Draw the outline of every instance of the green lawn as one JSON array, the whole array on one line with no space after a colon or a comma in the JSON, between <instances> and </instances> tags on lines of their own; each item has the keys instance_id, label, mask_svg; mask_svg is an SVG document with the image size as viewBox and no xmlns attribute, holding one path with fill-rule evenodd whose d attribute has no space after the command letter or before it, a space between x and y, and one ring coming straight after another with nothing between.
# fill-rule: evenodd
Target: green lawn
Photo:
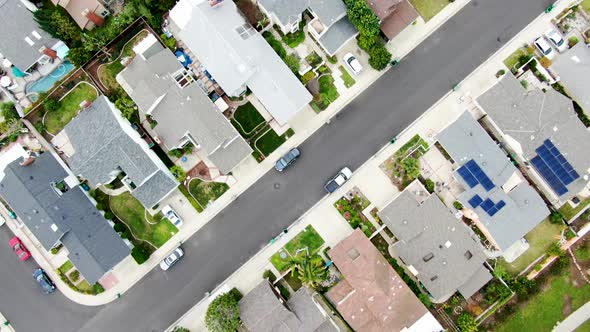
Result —
<instances>
[{"instance_id":1,"label":"green lawn","mask_svg":"<svg viewBox=\"0 0 590 332\"><path fill-rule=\"evenodd\" d=\"M348 88L352 87L356 82L353 78L343 66L339 66L339 70L341 71L341 78L344 82L345 87Z\"/></svg>"},{"instance_id":2,"label":"green lawn","mask_svg":"<svg viewBox=\"0 0 590 332\"><path fill-rule=\"evenodd\" d=\"M302 284L298 277L293 277L290 272L286 275L285 275L284 279L294 291L297 291L300 287L301 289Z\"/></svg>"},{"instance_id":3,"label":"green lawn","mask_svg":"<svg viewBox=\"0 0 590 332\"><path fill-rule=\"evenodd\" d=\"M271 263L274 265L276 269L282 272L287 269L287 259L280 258L280 252L284 250L290 255L294 255L298 249L302 249L307 247L310 255L317 252L324 243L325 242L312 226L308 225L305 229L292 239L282 248L273 255L270 259Z\"/></svg>"},{"instance_id":4,"label":"green lawn","mask_svg":"<svg viewBox=\"0 0 590 332\"><path fill-rule=\"evenodd\" d=\"M122 58L134 55L133 47L139 42L149 35L147 31L141 31L126 44L122 50L120 56L110 64L101 66L98 73L100 80L107 89L112 90L122 89L116 81L116 75L124 69L125 67L120 63Z\"/></svg>"},{"instance_id":5,"label":"green lawn","mask_svg":"<svg viewBox=\"0 0 590 332\"><path fill-rule=\"evenodd\" d=\"M564 269L562 275L555 277L546 284L541 292L534 296L505 321L497 325L496 332L531 331L551 331L554 326L558 321L562 321L565 317L563 313L566 297L570 297L571 301L571 310L575 310L590 300L590 285L584 283L576 288L572 283L570 269Z\"/></svg>"},{"instance_id":6,"label":"green lawn","mask_svg":"<svg viewBox=\"0 0 590 332\"><path fill-rule=\"evenodd\" d=\"M234 113L233 117L241 126L245 134L252 134L253 131L262 124L266 122L264 118L250 102L245 104L238 107Z\"/></svg>"},{"instance_id":7,"label":"green lawn","mask_svg":"<svg viewBox=\"0 0 590 332\"><path fill-rule=\"evenodd\" d=\"M192 179L189 184L189 191L202 207L206 207L209 202L213 202L222 195L229 189L228 185L224 183L214 182L205 182L199 179Z\"/></svg>"},{"instance_id":8,"label":"green lawn","mask_svg":"<svg viewBox=\"0 0 590 332\"><path fill-rule=\"evenodd\" d=\"M117 196L110 196L110 206L112 210L124 223L128 225L131 231L138 239L145 240L157 247L161 246L179 231L168 219L163 218L155 225L150 224L146 221L145 214L145 210L139 201L132 196L128 191Z\"/></svg>"},{"instance_id":9,"label":"green lawn","mask_svg":"<svg viewBox=\"0 0 590 332\"><path fill-rule=\"evenodd\" d=\"M76 287L77 289L83 292L88 291L92 291L93 289L93 287L85 280L82 281L76 285Z\"/></svg>"},{"instance_id":10,"label":"green lawn","mask_svg":"<svg viewBox=\"0 0 590 332\"><path fill-rule=\"evenodd\" d=\"M71 270L74 266L72 262L68 260L63 265L58 268L59 271L64 275L70 270Z\"/></svg>"},{"instance_id":11,"label":"green lawn","mask_svg":"<svg viewBox=\"0 0 590 332\"><path fill-rule=\"evenodd\" d=\"M590 14L590 0L585 0L581 2L581 6L583 7L586 12Z\"/></svg>"},{"instance_id":12,"label":"green lawn","mask_svg":"<svg viewBox=\"0 0 590 332\"><path fill-rule=\"evenodd\" d=\"M576 258L580 261L586 261L590 259L590 249L589 247L585 245L582 245L580 246L574 250L574 254Z\"/></svg>"},{"instance_id":13,"label":"green lawn","mask_svg":"<svg viewBox=\"0 0 590 332\"><path fill-rule=\"evenodd\" d=\"M449 4L449 0L410 0L410 2L418 12L420 16L425 20L423 21L428 21L441 11L445 6Z\"/></svg>"},{"instance_id":14,"label":"green lawn","mask_svg":"<svg viewBox=\"0 0 590 332\"><path fill-rule=\"evenodd\" d=\"M531 247L512 263L508 263L501 259L498 263L507 269L507 271L514 275L516 275L529 265L536 259L546 252L550 245L558 240L559 235L564 226L561 224L552 224L547 220L545 220L525 236Z\"/></svg>"},{"instance_id":15,"label":"green lawn","mask_svg":"<svg viewBox=\"0 0 590 332\"><path fill-rule=\"evenodd\" d=\"M574 209L570 204L566 202L559 210L559 211L564 217L567 221L568 221L581 211L587 207L590 203L590 197L588 197L580 202Z\"/></svg>"},{"instance_id":16,"label":"green lawn","mask_svg":"<svg viewBox=\"0 0 590 332\"><path fill-rule=\"evenodd\" d=\"M97 92L95 88L86 82L83 82L70 91L60 102L60 107L54 111L47 112L44 118L44 123L47 131L54 135L60 132L64 127L68 123L75 117L80 109L80 103L84 101L84 100L93 101L98 97Z\"/></svg>"},{"instance_id":17,"label":"green lawn","mask_svg":"<svg viewBox=\"0 0 590 332\"><path fill-rule=\"evenodd\" d=\"M576 329L575 332L590 332L590 320L588 320L585 322ZM590 7L590 1L590 0L585 1L588 2L588 6ZM588 10L590 11L590 8Z\"/></svg>"},{"instance_id":18,"label":"green lawn","mask_svg":"<svg viewBox=\"0 0 590 332\"><path fill-rule=\"evenodd\" d=\"M529 58L528 57L533 55L534 50L531 48L527 48L521 47L515 51L508 57L504 60L504 64L511 70L519 67L523 65L523 63L518 64L522 61ZM523 57L527 57L528 58L523 58Z\"/></svg>"},{"instance_id":19,"label":"green lawn","mask_svg":"<svg viewBox=\"0 0 590 332\"><path fill-rule=\"evenodd\" d=\"M287 140L284 135L280 136L273 130L269 129L266 133L259 137L255 142L256 147L263 155L268 156Z\"/></svg>"}]
</instances>

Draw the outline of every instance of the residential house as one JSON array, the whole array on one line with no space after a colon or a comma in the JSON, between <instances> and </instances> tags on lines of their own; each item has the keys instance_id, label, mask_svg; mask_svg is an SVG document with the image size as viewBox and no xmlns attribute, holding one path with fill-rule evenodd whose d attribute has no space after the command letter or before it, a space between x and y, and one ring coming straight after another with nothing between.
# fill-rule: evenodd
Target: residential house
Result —
<instances>
[{"instance_id":1,"label":"residential house","mask_svg":"<svg viewBox=\"0 0 590 332\"><path fill-rule=\"evenodd\" d=\"M4 58L10 61L15 67L24 72L32 68L35 64L48 62L57 57L64 58L67 53L67 47L60 41L51 37L49 34L42 30L34 20L31 10L37 10L33 5L25 6L26 1L10 0L0 0L0 21L4 24L0 32L0 60Z\"/></svg>"},{"instance_id":2,"label":"residential house","mask_svg":"<svg viewBox=\"0 0 590 332\"><path fill-rule=\"evenodd\" d=\"M454 216L437 195L428 195L426 190L422 186L421 190L406 189L378 213L385 225L392 231L398 241L390 246L390 253L405 265L410 275L414 276L426 289L434 302L438 303L446 301L457 291L467 300L491 280L492 276L484 265L486 258L484 251L479 239L468 226Z\"/></svg>"},{"instance_id":3,"label":"residential house","mask_svg":"<svg viewBox=\"0 0 590 332\"><path fill-rule=\"evenodd\" d=\"M169 150L180 148L189 143L202 151L206 156L222 173L227 174L237 165L251 154L252 150L248 144L198 85L192 73L183 67L171 51L160 44L154 35L150 34L133 49L137 55L134 59L117 77L117 81L136 103L141 111L142 117L149 116L156 121L157 125L153 128L157 134L156 139Z\"/></svg>"},{"instance_id":4,"label":"residential house","mask_svg":"<svg viewBox=\"0 0 590 332\"><path fill-rule=\"evenodd\" d=\"M347 18L347 8L342 0L259 0L258 3L260 8L269 18L272 24L278 26L283 34L291 33L299 30L303 17L303 13L306 9L314 17L307 25L309 32L329 56L333 56L345 45L351 40L358 35L358 31Z\"/></svg>"},{"instance_id":5,"label":"residential house","mask_svg":"<svg viewBox=\"0 0 590 332\"><path fill-rule=\"evenodd\" d=\"M365 0L368 5L379 19L381 30L387 39L391 40L407 27L409 25L413 23L419 16L417 12L408 0Z\"/></svg>"},{"instance_id":6,"label":"residential house","mask_svg":"<svg viewBox=\"0 0 590 332\"><path fill-rule=\"evenodd\" d=\"M557 57L553 60L553 64L551 68L555 70L561 79L561 84L564 85L567 91L572 97L582 108L588 115L590 112L590 96L588 92L590 89L590 48L584 43L580 42L563 54Z\"/></svg>"},{"instance_id":7,"label":"residential house","mask_svg":"<svg viewBox=\"0 0 590 332\"><path fill-rule=\"evenodd\" d=\"M262 36L247 22L239 11L234 2L230 1L180 0L170 13L170 28L176 37L184 42L224 91L230 96L236 97L242 95L249 88L279 125L284 125L296 114L308 105L312 98L310 94Z\"/></svg>"},{"instance_id":8,"label":"residential house","mask_svg":"<svg viewBox=\"0 0 590 332\"><path fill-rule=\"evenodd\" d=\"M438 135L438 141L458 166L454 176L462 185L464 190L457 199L462 202L464 207L473 211L476 215L470 217L485 235L487 239L504 257L509 262L514 260L529 247L525 240L520 241L525 235L539 224L550 214L543 200L537 192L528 182L508 157L479 124L469 112L464 112L461 116Z\"/></svg>"},{"instance_id":9,"label":"residential house","mask_svg":"<svg viewBox=\"0 0 590 332\"><path fill-rule=\"evenodd\" d=\"M357 228L353 233L341 241L328 252L329 256L342 274L343 279L326 293L329 300L353 329L358 332L405 331L410 332L437 332L445 330L413 292L361 230Z\"/></svg>"},{"instance_id":10,"label":"residential house","mask_svg":"<svg viewBox=\"0 0 590 332\"><path fill-rule=\"evenodd\" d=\"M68 253L68 258L88 283L93 284L99 281L101 277L111 270L130 254L130 250L95 206L87 194L79 185L78 179L65 166L62 162L48 152L43 153L37 157L29 156L18 143L2 155L0 178L0 195L22 222L47 251L61 244Z\"/></svg>"},{"instance_id":11,"label":"residential house","mask_svg":"<svg viewBox=\"0 0 590 332\"><path fill-rule=\"evenodd\" d=\"M590 166L590 133L576 115L571 100L552 89L545 92L537 89L527 92L513 75L506 75L502 80L477 99L478 103L487 114L482 120L488 124L494 134L519 162L526 165L532 178L539 188L552 203L559 206L570 200L570 204L576 205L580 198L588 195L588 174ZM578 71L579 76L584 72Z\"/></svg>"},{"instance_id":12,"label":"residential house","mask_svg":"<svg viewBox=\"0 0 590 332\"><path fill-rule=\"evenodd\" d=\"M262 282L240 300L239 304L242 326L246 331L253 332L307 331L312 332L322 332L339 331L339 329L317 301L319 295L309 290L305 287L302 287L291 296L288 301L282 298L278 291L266 280Z\"/></svg>"},{"instance_id":13,"label":"residential house","mask_svg":"<svg viewBox=\"0 0 590 332\"><path fill-rule=\"evenodd\" d=\"M178 187L178 183L163 163L134 129L131 125L105 96L99 96L91 105L82 111L64 127L64 128L51 142L64 154L74 173L86 179L95 186L108 184L121 174L125 174L122 181L129 189L132 195L147 209L151 209Z\"/></svg>"},{"instance_id":14,"label":"residential house","mask_svg":"<svg viewBox=\"0 0 590 332\"><path fill-rule=\"evenodd\" d=\"M96 0L50 0L54 5L63 7L69 14L80 28L90 30L96 26L103 26L105 17L109 14L109 10L105 6L104 1Z\"/></svg>"}]
</instances>

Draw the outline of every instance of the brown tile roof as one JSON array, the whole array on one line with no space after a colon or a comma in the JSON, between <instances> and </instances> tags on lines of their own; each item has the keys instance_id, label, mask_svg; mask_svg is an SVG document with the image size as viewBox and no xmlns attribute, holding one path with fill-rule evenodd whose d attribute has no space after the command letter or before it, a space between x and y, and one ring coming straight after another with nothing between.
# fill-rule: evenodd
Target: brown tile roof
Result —
<instances>
[{"instance_id":1,"label":"brown tile roof","mask_svg":"<svg viewBox=\"0 0 590 332\"><path fill-rule=\"evenodd\" d=\"M404 0L398 3L388 17L381 20L381 30L386 36L389 40L393 39L396 36L410 24L418 17L418 13L413 7L407 0Z\"/></svg>"},{"instance_id":2,"label":"brown tile roof","mask_svg":"<svg viewBox=\"0 0 590 332\"><path fill-rule=\"evenodd\" d=\"M344 318L354 330L359 332L398 331L411 326L429 311L424 306L360 229L357 229L348 237L335 246L328 254L345 278L328 292L327 296Z\"/></svg>"}]
</instances>

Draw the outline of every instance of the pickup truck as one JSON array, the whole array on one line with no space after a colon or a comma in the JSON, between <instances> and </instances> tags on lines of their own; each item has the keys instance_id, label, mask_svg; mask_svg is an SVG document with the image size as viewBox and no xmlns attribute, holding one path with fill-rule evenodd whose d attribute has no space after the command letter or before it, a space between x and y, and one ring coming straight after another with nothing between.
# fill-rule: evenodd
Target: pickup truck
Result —
<instances>
[{"instance_id":1,"label":"pickup truck","mask_svg":"<svg viewBox=\"0 0 590 332\"><path fill-rule=\"evenodd\" d=\"M347 167L345 167L341 170L340 170L338 174L329 181L328 181L324 187L325 189L328 193L332 193L342 186L346 181L350 179L352 175L352 171Z\"/></svg>"}]
</instances>

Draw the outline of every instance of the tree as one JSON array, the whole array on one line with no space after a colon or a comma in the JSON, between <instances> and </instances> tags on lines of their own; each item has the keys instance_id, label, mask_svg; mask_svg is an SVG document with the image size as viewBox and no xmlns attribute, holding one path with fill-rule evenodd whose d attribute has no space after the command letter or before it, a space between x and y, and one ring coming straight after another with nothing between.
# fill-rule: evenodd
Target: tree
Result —
<instances>
[{"instance_id":1,"label":"tree","mask_svg":"<svg viewBox=\"0 0 590 332\"><path fill-rule=\"evenodd\" d=\"M293 73L298 74L298 73L300 69L300 59L296 56L292 54L288 54L290 55L285 56L284 61L285 63Z\"/></svg>"},{"instance_id":2,"label":"tree","mask_svg":"<svg viewBox=\"0 0 590 332\"><path fill-rule=\"evenodd\" d=\"M131 255L138 264L141 264L148 260L151 254L151 251L149 245L145 243L141 243L139 244L134 246L131 252Z\"/></svg>"},{"instance_id":3,"label":"tree","mask_svg":"<svg viewBox=\"0 0 590 332\"><path fill-rule=\"evenodd\" d=\"M320 256L316 254L311 256L306 252L305 254L291 257L287 264L289 268L292 268L291 275L298 278L303 284L313 288L317 287L323 281L327 279L328 273L323 260Z\"/></svg>"},{"instance_id":4,"label":"tree","mask_svg":"<svg viewBox=\"0 0 590 332\"><path fill-rule=\"evenodd\" d=\"M88 61L89 61L92 56L93 51L88 51L87 49L82 46L80 47L74 47L69 50L67 58L71 61L74 65L79 67L83 65Z\"/></svg>"},{"instance_id":5,"label":"tree","mask_svg":"<svg viewBox=\"0 0 590 332\"><path fill-rule=\"evenodd\" d=\"M407 176L411 178L416 178L420 176L420 164L418 159L411 157L406 157L402 162L402 168Z\"/></svg>"},{"instance_id":6,"label":"tree","mask_svg":"<svg viewBox=\"0 0 590 332\"><path fill-rule=\"evenodd\" d=\"M363 50L367 52L376 44L377 40L376 36L374 35L369 35L362 33L360 33L357 42L359 47Z\"/></svg>"},{"instance_id":7,"label":"tree","mask_svg":"<svg viewBox=\"0 0 590 332\"><path fill-rule=\"evenodd\" d=\"M190 332L190 330L184 327L178 326L177 326L171 331L174 332Z\"/></svg>"},{"instance_id":8,"label":"tree","mask_svg":"<svg viewBox=\"0 0 590 332\"><path fill-rule=\"evenodd\" d=\"M208 330L212 332L221 332L236 331L240 324L240 319L239 302L241 295L235 288L231 291L223 294L214 299L209 306L206 313L205 322Z\"/></svg>"},{"instance_id":9,"label":"tree","mask_svg":"<svg viewBox=\"0 0 590 332\"><path fill-rule=\"evenodd\" d=\"M347 6L347 14L350 21L357 29L361 34L365 34L371 36L377 36L380 31L380 24L379 19L374 13L364 0L346 0L345 3Z\"/></svg>"},{"instance_id":10,"label":"tree","mask_svg":"<svg viewBox=\"0 0 590 332\"><path fill-rule=\"evenodd\" d=\"M18 120L20 117L18 113L15 108L15 106L13 102L6 102L0 104L0 113L2 116L5 122L8 122L12 120Z\"/></svg>"},{"instance_id":11,"label":"tree","mask_svg":"<svg viewBox=\"0 0 590 332\"><path fill-rule=\"evenodd\" d=\"M476 322L475 320L470 314L466 313L462 313L458 318L457 320L457 324L461 331L464 332L474 332L478 331L478 327Z\"/></svg>"},{"instance_id":12,"label":"tree","mask_svg":"<svg viewBox=\"0 0 590 332\"><path fill-rule=\"evenodd\" d=\"M34 20L38 23L39 27L45 31L54 38L62 40L70 44L80 40L80 36L81 30L65 10L65 9L60 6L41 8L33 13Z\"/></svg>"},{"instance_id":13,"label":"tree","mask_svg":"<svg viewBox=\"0 0 590 332\"><path fill-rule=\"evenodd\" d=\"M559 224L563 223L563 219L564 219L563 215L558 211L551 212L549 219L550 223L555 224Z\"/></svg>"},{"instance_id":14,"label":"tree","mask_svg":"<svg viewBox=\"0 0 590 332\"><path fill-rule=\"evenodd\" d=\"M380 44L375 44L369 51L369 63L371 67L377 70L381 70L385 69L391 60L392 55L384 46Z\"/></svg>"},{"instance_id":15,"label":"tree","mask_svg":"<svg viewBox=\"0 0 590 332\"><path fill-rule=\"evenodd\" d=\"M559 242L553 242L547 251L547 254L553 256L560 256L563 252L563 251Z\"/></svg>"},{"instance_id":16,"label":"tree","mask_svg":"<svg viewBox=\"0 0 590 332\"><path fill-rule=\"evenodd\" d=\"M133 117L136 110L136 107L134 103L130 98L126 97L119 97L115 102L115 107L121 111L121 113L126 119L131 120Z\"/></svg>"},{"instance_id":17,"label":"tree","mask_svg":"<svg viewBox=\"0 0 590 332\"><path fill-rule=\"evenodd\" d=\"M53 98L47 98L43 104L44 109L48 112L53 112L57 111L60 108L61 104L57 99Z\"/></svg>"},{"instance_id":18,"label":"tree","mask_svg":"<svg viewBox=\"0 0 590 332\"><path fill-rule=\"evenodd\" d=\"M187 175L185 171L180 167L181 166L175 165L170 168L170 171L175 177L179 182L183 182L185 179Z\"/></svg>"}]
</instances>

